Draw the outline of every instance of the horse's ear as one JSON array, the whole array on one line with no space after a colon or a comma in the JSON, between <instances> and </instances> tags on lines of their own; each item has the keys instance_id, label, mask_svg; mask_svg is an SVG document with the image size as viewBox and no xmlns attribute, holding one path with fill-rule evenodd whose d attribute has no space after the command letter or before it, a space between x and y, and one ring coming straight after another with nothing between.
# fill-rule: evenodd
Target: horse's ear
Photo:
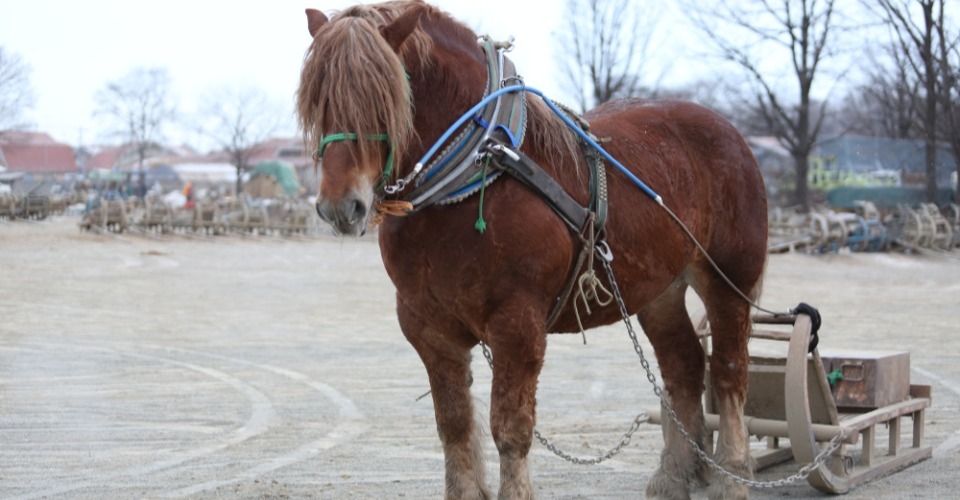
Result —
<instances>
[{"instance_id":1,"label":"horse's ear","mask_svg":"<svg viewBox=\"0 0 960 500\"><path fill-rule=\"evenodd\" d=\"M381 34L391 46L395 52L399 53L403 44L417 27L421 19L427 13L427 6L424 4L415 4L391 23L381 28Z\"/></svg>"},{"instance_id":2,"label":"horse's ear","mask_svg":"<svg viewBox=\"0 0 960 500\"><path fill-rule=\"evenodd\" d=\"M307 8L306 10L306 14L308 21L308 30L311 36L314 38L321 27L328 22L327 16L320 11L315 9Z\"/></svg>"}]
</instances>

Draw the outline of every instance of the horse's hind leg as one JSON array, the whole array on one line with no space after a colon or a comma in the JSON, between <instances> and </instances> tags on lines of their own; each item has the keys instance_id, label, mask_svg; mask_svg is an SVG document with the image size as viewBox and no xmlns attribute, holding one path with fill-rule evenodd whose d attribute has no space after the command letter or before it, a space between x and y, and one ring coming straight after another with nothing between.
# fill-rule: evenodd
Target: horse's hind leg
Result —
<instances>
[{"instance_id":1,"label":"horse's hind leg","mask_svg":"<svg viewBox=\"0 0 960 500\"><path fill-rule=\"evenodd\" d=\"M705 362L704 352L687 313L684 300L687 285L679 279L638 314L638 318L655 351L669 402L683 427L702 449L705 433L701 396L703 389ZM674 421L667 417L663 423L664 444L660 466L647 486L646 495L651 498L676 499L688 499L690 487L702 484L704 477L703 465Z\"/></svg>"},{"instance_id":2,"label":"horse's hind leg","mask_svg":"<svg viewBox=\"0 0 960 500\"><path fill-rule=\"evenodd\" d=\"M438 432L443 445L445 461L445 499L487 499L492 497L485 483L485 471L482 449L482 434L480 423L475 419L470 387L472 376L470 369L470 350L474 343L467 335L443 334L431 328L401 303L398 307L398 316L403 333L419 354L428 374L434 406Z\"/></svg>"},{"instance_id":3,"label":"horse's hind leg","mask_svg":"<svg viewBox=\"0 0 960 500\"><path fill-rule=\"evenodd\" d=\"M748 479L753 479L753 471L743 413L747 390L749 357L748 343L751 326L750 305L732 290L727 283L723 282L710 271L707 284L699 283L697 288L706 308L712 334L712 352L710 358L711 381L716 393L719 418L719 428L714 459L721 467L735 475ZM709 492L710 498L748 498L748 488L725 477L713 477Z\"/></svg>"}]
</instances>

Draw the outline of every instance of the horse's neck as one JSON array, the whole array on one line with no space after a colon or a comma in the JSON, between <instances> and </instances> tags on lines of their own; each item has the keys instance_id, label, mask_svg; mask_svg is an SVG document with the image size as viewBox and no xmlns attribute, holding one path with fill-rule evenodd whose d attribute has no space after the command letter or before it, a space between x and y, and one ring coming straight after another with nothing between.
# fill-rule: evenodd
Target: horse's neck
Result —
<instances>
[{"instance_id":1,"label":"horse's neck","mask_svg":"<svg viewBox=\"0 0 960 500\"><path fill-rule=\"evenodd\" d=\"M465 46L449 46L433 51L429 64L423 64L419 61L406 61L409 67L419 67L410 76L414 114L413 118L419 141L407 149L398 173L401 178L406 178L423 156L462 114L482 100L488 85L487 58L481 47L470 41L472 50ZM563 184L564 188L578 190L584 178L578 172L581 153L572 132L563 125L543 103L535 103L535 97L527 96L528 101L527 122L528 137L523 146L523 151L536 161L545 171Z\"/></svg>"},{"instance_id":2,"label":"horse's neck","mask_svg":"<svg viewBox=\"0 0 960 500\"><path fill-rule=\"evenodd\" d=\"M414 115L412 119L420 141L407 149L406 156L402 162L401 177L407 175L416 163L426 152L463 113L482 99L486 82L486 70L478 63L472 60L462 63L461 69L444 67L438 64L431 65L429 74L420 74L411 78Z\"/></svg>"}]
</instances>

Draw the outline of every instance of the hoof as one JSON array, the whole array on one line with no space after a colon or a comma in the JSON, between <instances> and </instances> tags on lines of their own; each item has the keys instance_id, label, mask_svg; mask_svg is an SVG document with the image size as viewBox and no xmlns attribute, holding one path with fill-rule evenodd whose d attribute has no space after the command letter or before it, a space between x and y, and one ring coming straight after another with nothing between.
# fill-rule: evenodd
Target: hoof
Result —
<instances>
[{"instance_id":1,"label":"hoof","mask_svg":"<svg viewBox=\"0 0 960 500\"><path fill-rule=\"evenodd\" d=\"M712 500L736 500L749 498L749 487L714 472L713 478L707 490L708 498ZM737 467L732 467L726 463L727 470L740 477L752 480L754 477L751 465L747 464Z\"/></svg>"},{"instance_id":2,"label":"hoof","mask_svg":"<svg viewBox=\"0 0 960 500\"><path fill-rule=\"evenodd\" d=\"M496 497L484 486L482 485L473 485L472 487L459 489L454 489L448 488L444 496L445 500L490 500Z\"/></svg>"},{"instance_id":3,"label":"hoof","mask_svg":"<svg viewBox=\"0 0 960 500\"><path fill-rule=\"evenodd\" d=\"M647 486L645 494L647 499L670 500L688 500L691 498L687 482L682 475L666 473L661 467L653 476Z\"/></svg>"},{"instance_id":4,"label":"hoof","mask_svg":"<svg viewBox=\"0 0 960 500\"><path fill-rule=\"evenodd\" d=\"M721 482L715 482L709 486L707 493L710 500L745 500L749 498L749 488L745 485L726 480Z\"/></svg>"}]
</instances>

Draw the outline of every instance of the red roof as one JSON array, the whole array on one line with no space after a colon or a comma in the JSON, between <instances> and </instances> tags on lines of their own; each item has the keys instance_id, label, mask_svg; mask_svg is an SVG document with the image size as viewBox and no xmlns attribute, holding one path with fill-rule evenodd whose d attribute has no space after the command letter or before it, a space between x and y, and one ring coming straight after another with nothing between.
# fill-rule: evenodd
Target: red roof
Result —
<instances>
[{"instance_id":1,"label":"red roof","mask_svg":"<svg viewBox=\"0 0 960 500\"><path fill-rule=\"evenodd\" d=\"M92 155L88 160L86 164L86 170L99 169L104 169L109 170L115 167L120 156L124 151L124 146L114 146L101 149Z\"/></svg>"},{"instance_id":2,"label":"red roof","mask_svg":"<svg viewBox=\"0 0 960 500\"><path fill-rule=\"evenodd\" d=\"M98 146L90 148L91 153L85 165L86 170L102 169L107 170L135 170L139 162L136 145L128 143L117 146ZM144 166L148 166L159 163L174 163L186 161L196 161L199 156L190 147L182 146L172 148L158 145L151 145L147 148Z\"/></svg>"},{"instance_id":3,"label":"red roof","mask_svg":"<svg viewBox=\"0 0 960 500\"><path fill-rule=\"evenodd\" d=\"M252 153L250 159L251 164L255 164L262 161L274 160L278 159L286 161L298 167L313 165L312 157L304 152L304 144L302 139L288 138L273 138L265 141L253 146Z\"/></svg>"},{"instance_id":4,"label":"red roof","mask_svg":"<svg viewBox=\"0 0 960 500\"><path fill-rule=\"evenodd\" d=\"M20 172L44 174L76 173L78 169L73 149L70 145L56 142L49 134L30 132L5 132L0 138L0 148L6 161L6 166L9 172Z\"/></svg>"}]
</instances>

